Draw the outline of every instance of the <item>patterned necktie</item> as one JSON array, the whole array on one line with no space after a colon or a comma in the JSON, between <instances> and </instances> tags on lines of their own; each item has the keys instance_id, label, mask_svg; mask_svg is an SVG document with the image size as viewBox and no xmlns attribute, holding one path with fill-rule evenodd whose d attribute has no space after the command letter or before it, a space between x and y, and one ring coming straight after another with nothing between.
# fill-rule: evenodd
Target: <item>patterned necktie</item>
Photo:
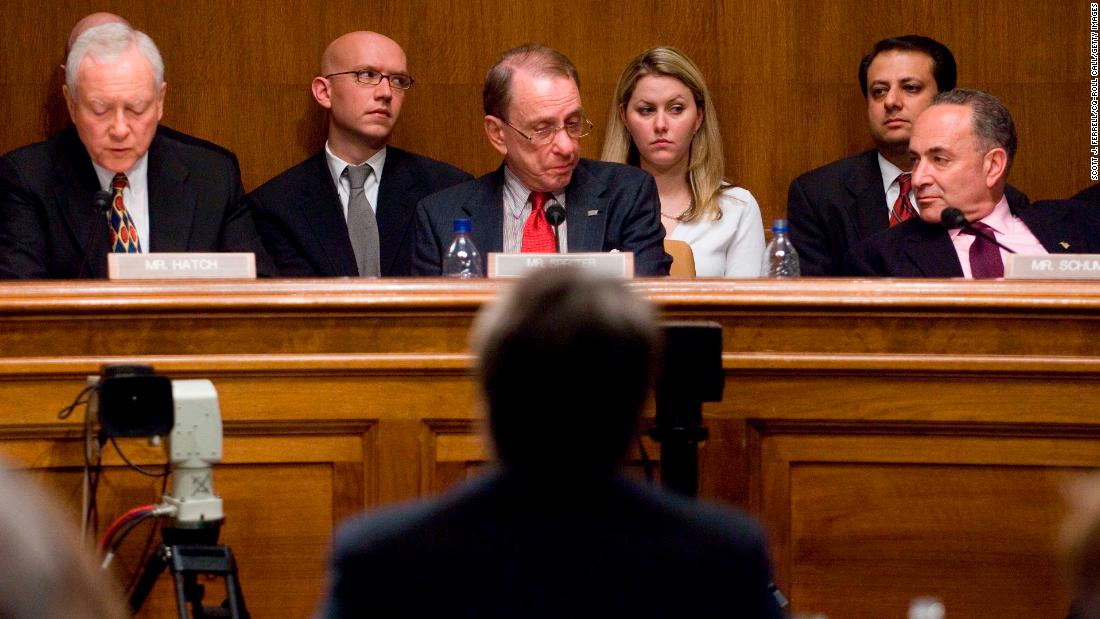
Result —
<instances>
[{"instance_id":1,"label":"patterned necktie","mask_svg":"<svg viewBox=\"0 0 1100 619\"><path fill-rule=\"evenodd\" d=\"M141 253L141 248L136 227L124 204L123 197L123 190L128 186L128 180L124 173L117 173L112 180L111 185L113 192L112 208L108 209L106 216L111 235L110 248L111 253Z\"/></svg>"},{"instance_id":2,"label":"patterned necktie","mask_svg":"<svg viewBox=\"0 0 1100 619\"><path fill-rule=\"evenodd\" d=\"M1004 266L999 248L992 242L968 229L964 228L961 233L970 234L975 237L969 251L969 256L972 278L977 279L984 279L999 278L1004 276ZM972 228L978 229L988 233L990 237L994 236L993 230L987 224L980 222L971 223Z\"/></svg>"},{"instance_id":3,"label":"patterned necktie","mask_svg":"<svg viewBox=\"0 0 1100 619\"><path fill-rule=\"evenodd\" d=\"M890 212L890 225L891 227L916 215L916 211L910 201L909 195L912 187L911 177L911 173L903 173L897 178L900 188L900 192Z\"/></svg>"},{"instance_id":4,"label":"patterned necktie","mask_svg":"<svg viewBox=\"0 0 1100 619\"><path fill-rule=\"evenodd\" d=\"M532 207L523 229L521 248L521 253L556 253L554 231L546 219L544 204L554 196L547 192L532 192L529 197Z\"/></svg>"},{"instance_id":5,"label":"patterned necktie","mask_svg":"<svg viewBox=\"0 0 1100 619\"><path fill-rule=\"evenodd\" d=\"M349 166L345 168L347 172L351 189L348 204L347 225L349 236L356 259L359 275L365 277L378 277L380 273L380 249L379 233L375 214L365 194L364 187L367 178L372 172L372 168L366 164L358 166Z\"/></svg>"}]
</instances>

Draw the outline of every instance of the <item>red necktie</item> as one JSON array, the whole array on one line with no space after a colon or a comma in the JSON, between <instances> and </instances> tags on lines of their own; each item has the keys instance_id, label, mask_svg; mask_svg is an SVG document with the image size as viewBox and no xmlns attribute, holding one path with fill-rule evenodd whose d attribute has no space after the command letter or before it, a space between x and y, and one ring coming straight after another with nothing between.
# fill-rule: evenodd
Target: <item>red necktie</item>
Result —
<instances>
[{"instance_id":1,"label":"red necktie","mask_svg":"<svg viewBox=\"0 0 1100 619\"><path fill-rule=\"evenodd\" d=\"M909 196L912 186L911 177L911 173L903 173L897 178L900 188L900 193L890 212L890 225L891 227L916 215L916 212L910 201Z\"/></svg>"},{"instance_id":2,"label":"red necktie","mask_svg":"<svg viewBox=\"0 0 1100 619\"><path fill-rule=\"evenodd\" d=\"M969 250L969 257L971 269L971 274L974 279L983 279L1000 278L1004 276L1004 264L998 247L993 243L969 229L964 228L961 233L973 235L975 238ZM986 232L990 237L994 236L993 229L983 222L974 222L970 227Z\"/></svg>"},{"instance_id":3,"label":"red necktie","mask_svg":"<svg viewBox=\"0 0 1100 619\"><path fill-rule=\"evenodd\" d=\"M124 173L117 173L112 180L111 186L113 190L112 208L108 209L106 215L111 235L110 252L115 253L140 253L141 249L136 227L123 202L123 191L129 182Z\"/></svg>"},{"instance_id":4,"label":"red necktie","mask_svg":"<svg viewBox=\"0 0 1100 619\"><path fill-rule=\"evenodd\" d=\"M523 229L521 248L521 253L555 253L555 236L552 228L546 219L544 207L545 202L553 198L552 194L545 192L532 192L529 197L532 207Z\"/></svg>"}]
</instances>

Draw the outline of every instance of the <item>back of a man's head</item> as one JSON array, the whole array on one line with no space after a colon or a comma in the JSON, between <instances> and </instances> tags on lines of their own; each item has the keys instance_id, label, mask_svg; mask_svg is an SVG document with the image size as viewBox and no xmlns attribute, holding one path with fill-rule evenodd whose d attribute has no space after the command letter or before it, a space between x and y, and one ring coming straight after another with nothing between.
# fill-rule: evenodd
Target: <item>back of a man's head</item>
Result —
<instances>
[{"instance_id":1,"label":"back of a man's head","mask_svg":"<svg viewBox=\"0 0 1100 619\"><path fill-rule=\"evenodd\" d=\"M487 405L490 430L500 464L508 470L534 474L603 475L613 472L623 459L653 381L659 338L652 307L617 280L567 268L540 271L515 285L499 302L483 311L475 326L473 339L482 391Z\"/></svg>"},{"instance_id":2,"label":"back of a man's head","mask_svg":"<svg viewBox=\"0 0 1100 619\"><path fill-rule=\"evenodd\" d=\"M116 591L109 575L94 564L91 554L79 542L72 526L62 515L54 499L45 488L39 487L26 478L27 473L9 470L6 461L0 461L0 519L0 617L7 619L53 618L80 619L119 619L128 616L120 593Z\"/></svg>"}]
</instances>

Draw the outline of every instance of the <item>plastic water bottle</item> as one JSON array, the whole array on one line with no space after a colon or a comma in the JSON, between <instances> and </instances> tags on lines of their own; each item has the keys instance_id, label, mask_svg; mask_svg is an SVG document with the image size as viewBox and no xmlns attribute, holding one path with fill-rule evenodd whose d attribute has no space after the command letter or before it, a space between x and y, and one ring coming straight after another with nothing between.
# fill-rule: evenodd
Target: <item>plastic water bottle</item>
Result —
<instances>
[{"instance_id":1,"label":"plastic water bottle","mask_svg":"<svg viewBox=\"0 0 1100 619\"><path fill-rule=\"evenodd\" d=\"M442 272L444 276L459 278L477 278L484 277L481 255L470 237L471 223L469 219L454 219L453 227L454 235L443 259Z\"/></svg>"},{"instance_id":2,"label":"plastic water bottle","mask_svg":"<svg viewBox=\"0 0 1100 619\"><path fill-rule=\"evenodd\" d=\"M787 220L783 219L778 219L773 221L772 230L772 238L768 244L766 250L763 276L775 278L792 278L800 276L800 267L798 255L788 236L789 228Z\"/></svg>"},{"instance_id":3,"label":"plastic water bottle","mask_svg":"<svg viewBox=\"0 0 1100 619\"><path fill-rule=\"evenodd\" d=\"M944 604L939 599L931 597L920 597L912 599L908 612L908 619L944 619L946 615Z\"/></svg>"}]
</instances>

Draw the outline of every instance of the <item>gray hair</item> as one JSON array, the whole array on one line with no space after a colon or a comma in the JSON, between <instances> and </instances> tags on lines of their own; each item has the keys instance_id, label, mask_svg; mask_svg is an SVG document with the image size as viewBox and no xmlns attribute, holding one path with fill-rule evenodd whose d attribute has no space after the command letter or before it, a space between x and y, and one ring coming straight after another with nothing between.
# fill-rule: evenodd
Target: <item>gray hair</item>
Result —
<instances>
[{"instance_id":1,"label":"gray hair","mask_svg":"<svg viewBox=\"0 0 1100 619\"><path fill-rule=\"evenodd\" d=\"M970 107L973 111L973 130L984 149L1002 148L1006 151L1008 158L1007 168L1010 168L1017 150L1017 133L1010 113L1000 100L988 93L975 89L958 88L936 94L931 105L961 105Z\"/></svg>"},{"instance_id":2,"label":"gray hair","mask_svg":"<svg viewBox=\"0 0 1100 619\"><path fill-rule=\"evenodd\" d=\"M112 64L118 61L122 54L134 47L149 61L154 74L154 82L158 92L164 82L164 63L158 48L148 35L122 23L107 23L87 30L76 39L68 55L66 65L66 83L70 92L75 94L77 86L77 72L84 58L89 55L98 63Z\"/></svg>"}]
</instances>

